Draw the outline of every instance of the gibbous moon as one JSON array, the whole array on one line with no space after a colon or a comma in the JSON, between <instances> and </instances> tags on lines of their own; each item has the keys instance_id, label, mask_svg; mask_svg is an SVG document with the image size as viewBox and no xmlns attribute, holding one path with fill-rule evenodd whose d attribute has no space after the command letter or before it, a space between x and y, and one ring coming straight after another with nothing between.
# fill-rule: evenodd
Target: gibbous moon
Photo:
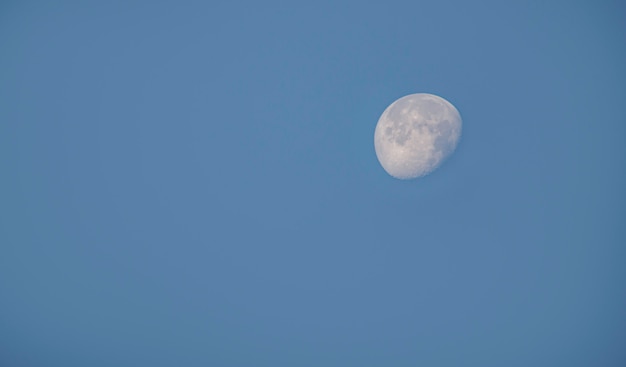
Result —
<instances>
[{"instance_id":1,"label":"gibbous moon","mask_svg":"<svg viewBox=\"0 0 626 367\"><path fill-rule=\"evenodd\" d=\"M440 166L454 151L460 139L462 127L462 122L459 112L450 102L438 96L424 93L406 95L397 100L385 109L376 126L374 142L377 158L387 173L398 179L411 179L425 176Z\"/></svg>"}]
</instances>

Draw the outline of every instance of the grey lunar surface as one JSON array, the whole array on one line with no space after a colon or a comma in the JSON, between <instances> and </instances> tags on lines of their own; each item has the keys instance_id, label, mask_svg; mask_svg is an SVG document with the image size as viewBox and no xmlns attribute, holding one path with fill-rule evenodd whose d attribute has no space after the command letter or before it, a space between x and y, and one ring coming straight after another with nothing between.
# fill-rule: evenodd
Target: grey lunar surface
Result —
<instances>
[{"instance_id":1,"label":"grey lunar surface","mask_svg":"<svg viewBox=\"0 0 626 367\"><path fill-rule=\"evenodd\" d=\"M442 164L454 151L460 139L462 127L462 121L459 113L454 106L443 98L430 94L421 93L408 95L393 102L383 113L378 122L375 132L375 148L377 157L385 171L395 178L406 179L421 177L430 173Z\"/></svg>"}]
</instances>

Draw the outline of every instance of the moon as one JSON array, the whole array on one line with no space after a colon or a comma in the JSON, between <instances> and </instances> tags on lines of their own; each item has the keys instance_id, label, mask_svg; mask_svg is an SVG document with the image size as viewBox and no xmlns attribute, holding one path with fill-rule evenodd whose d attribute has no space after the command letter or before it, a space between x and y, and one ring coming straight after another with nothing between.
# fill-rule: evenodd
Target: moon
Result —
<instances>
[{"instance_id":1,"label":"moon","mask_svg":"<svg viewBox=\"0 0 626 367\"><path fill-rule=\"evenodd\" d=\"M460 139L462 127L462 119L457 109L449 102L441 97L425 93L418 93L405 96L397 100L387 107L381 116L376 126L374 139L376 155L381 165L388 174L399 179L412 179L425 176L439 167L455 150Z\"/></svg>"}]
</instances>

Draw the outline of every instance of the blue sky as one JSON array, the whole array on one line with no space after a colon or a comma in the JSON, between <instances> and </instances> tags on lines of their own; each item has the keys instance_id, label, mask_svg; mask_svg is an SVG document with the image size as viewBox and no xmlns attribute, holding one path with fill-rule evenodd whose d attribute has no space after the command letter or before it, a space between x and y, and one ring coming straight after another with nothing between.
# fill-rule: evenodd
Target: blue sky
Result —
<instances>
[{"instance_id":1,"label":"blue sky","mask_svg":"<svg viewBox=\"0 0 626 367\"><path fill-rule=\"evenodd\" d=\"M4 1L0 9L0 365L10 366L623 366L626 361L625 227L626 205L626 68L624 7L616 1L420 2L59 2ZM463 116L463 136L455 154L433 174L411 182L393 179L378 165L372 136L379 116L391 102L410 93L436 93L453 103Z\"/></svg>"}]
</instances>

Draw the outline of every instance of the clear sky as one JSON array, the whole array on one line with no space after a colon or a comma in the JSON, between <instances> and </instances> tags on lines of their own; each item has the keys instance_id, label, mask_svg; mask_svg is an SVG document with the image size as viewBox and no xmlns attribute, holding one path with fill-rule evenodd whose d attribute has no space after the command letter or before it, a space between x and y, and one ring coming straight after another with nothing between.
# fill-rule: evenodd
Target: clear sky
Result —
<instances>
[{"instance_id":1,"label":"clear sky","mask_svg":"<svg viewBox=\"0 0 626 367\"><path fill-rule=\"evenodd\" d=\"M75 366L339 366L620 367L626 365L626 90L626 11L620 1L310 1L306 2L156 1L6 1L0 5L0 365L4 367ZM421 179L406 182L389 177L376 160L373 139L376 121L388 105L404 95L423 92L440 95L455 105L463 118L463 135L455 154L437 171Z\"/></svg>"}]
</instances>

